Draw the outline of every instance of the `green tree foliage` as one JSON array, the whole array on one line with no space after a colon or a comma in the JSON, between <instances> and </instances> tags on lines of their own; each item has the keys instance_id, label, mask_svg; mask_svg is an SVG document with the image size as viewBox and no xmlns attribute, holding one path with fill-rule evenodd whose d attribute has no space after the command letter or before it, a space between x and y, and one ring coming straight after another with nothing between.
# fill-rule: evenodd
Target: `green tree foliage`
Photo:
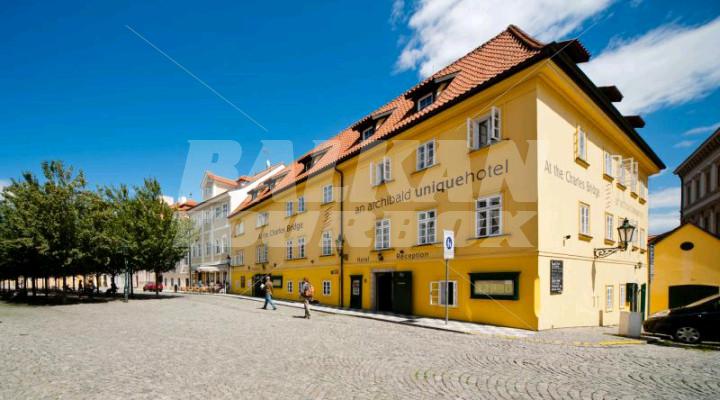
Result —
<instances>
[{"instance_id":1,"label":"green tree foliage","mask_svg":"<svg viewBox=\"0 0 720 400\"><path fill-rule=\"evenodd\" d=\"M157 281L162 273L171 270L185 254L188 240L192 240L191 227L176 217L173 208L162 200L161 187L155 179L147 179L143 185L130 190L124 185L117 188L104 188L97 191L88 191L82 172L76 174L58 161L42 163L43 176L40 180L30 173L24 173L21 179L12 182L0 195L0 279L9 280L30 279L34 289L36 278L63 277L63 287L66 277L78 275L103 274L118 275L128 267L133 271L145 270L155 272Z\"/></svg>"}]
</instances>

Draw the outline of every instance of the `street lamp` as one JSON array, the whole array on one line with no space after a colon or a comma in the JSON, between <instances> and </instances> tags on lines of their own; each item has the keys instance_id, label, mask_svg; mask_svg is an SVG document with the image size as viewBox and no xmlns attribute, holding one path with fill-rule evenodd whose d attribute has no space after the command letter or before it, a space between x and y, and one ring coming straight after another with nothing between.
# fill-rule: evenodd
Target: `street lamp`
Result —
<instances>
[{"instance_id":1,"label":"street lamp","mask_svg":"<svg viewBox=\"0 0 720 400\"><path fill-rule=\"evenodd\" d=\"M344 241L342 234L339 234L335 241L336 250L337 254L341 257L343 257Z\"/></svg>"},{"instance_id":2,"label":"street lamp","mask_svg":"<svg viewBox=\"0 0 720 400\"><path fill-rule=\"evenodd\" d=\"M629 242L633 241L634 234L636 227L630 224L628 220L624 219L622 225L617 228L619 241L617 247L607 248L598 248L594 249L594 258L603 258L615 253L615 252L622 251L626 250Z\"/></svg>"}]
</instances>

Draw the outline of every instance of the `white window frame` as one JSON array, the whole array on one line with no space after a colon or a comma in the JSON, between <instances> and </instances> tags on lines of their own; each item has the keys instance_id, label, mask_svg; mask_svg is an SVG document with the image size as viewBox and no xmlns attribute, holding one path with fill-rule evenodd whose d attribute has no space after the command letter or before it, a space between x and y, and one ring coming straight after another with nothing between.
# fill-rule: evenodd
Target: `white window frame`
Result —
<instances>
[{"instance_id":1,"label":"white window frame","mask_svg":"<svg viewBox=\"0 0 720 400\"><path fill-rule=\"evenodd\" d=\"M375 133L375 126L370 126L362 131L362 135L361 133L362 140L366 140L373 136ZM367 133L370 132L369 134Z\"/></svg>"},{"instance_id":2,"label":"white window frame","mask_svg":"<svg viewBox=\"0 0 720 400\"><path fill-rule=\"evenodd\" d=\"M244 226L244 222L242 221L235 225L235 235L238 236L242 235L245 233Z\"/></svg>"},{"instance_id":3,"label":"white window frame","mask_svg":"<svg viewBox=\"0 0 720 400\"><path fill-rule=\"evenodd\" d=\"M420 111L428 107L433 104L435 100L434 96L434 92L431 92L419 98L417 102L417 111ZM423 106L422 104L424 100L430 98L430 102Z\"/></svg>"},{"instance_id":4,"label":"white window frame","mask_svg":"<svg viewBox=\"0 0 720 400\"><path fill-rule=\"evenodd\" d=\"M293 215L294 211L294 206L293 201L287 201L286 204L286 216L289 217Z\"/></svg>"},{"instance_id":5,"label":"white window frame","mask_svg":"<svg viewBox=\"0 0 720 400\"><path fill-rule=\"evenodd\" d=\"M244 265L244 250L239 250L237 254L236 255L236 265Z\"/></svg>"},{"instance_id":6,"label":"white window frame","mask_svg":"<svg viewBox=\"0 0 720 400\"><path fill-rule=\"evenodd\" d=\"M306 238L302 237L297 239L298 247L298 253L297 257L301 259L306 257L306 248L305 239Z\"/></svg>"},{"instance_id":7,"label":"white window frame","mask_svg":"<svg viewBox=\"0 0 720 400\"><path fill-rule=\"evenodd\" d=\"M292 280L288 280L286 284L286 290L288 294L293 293L293 289L294 289L293 285L293 281Z\"/></svg>"},{"instance_id":8,"label":"white window frame","mask_svg":"<svg viewBox=\"0 0 720 400\"><path fill-rule=\"evenodd\" d=\"M390 241L391 227L391 223L390 219L385 218L385 219L376 220L375 225L375 245L374 243L375 250L389 249L391 245Z\"/></svg>"},{"instance_id":9,"label":"white window frame","mask_svg":"<svg viewBox=\"0 0 720 400\"><path fill-rule=\"evenodd\" d=\"M503 234L503 220L502 216L503 212L503 206L502 193L484 197L476 199L475 216L475 237L485 237L498 236ZM497 211L497 232L492 232L494 226L492 223L493 215ZM484 229L485 233L480 232ZM485 203L484 206L480 203Z\"/></svg>"},{"instance_id":10,"label":"white window frame","mask_svg":"<svg viewBox=\"0 0 720 400\"><path fill-rule=\"evenodd\" d=\"M619 310L623 310L625 309L626 299L626 285L621 283L619 285L619 289L618 306Z\"/></svg>"},{"instance_id":11,"label":"white window frame","mask_svg":"<svg viewBox=\"0 0 720 400\"><path fill-rule=\"evenodd\" d=\"M392 174L391 159L388 157L384 157L380 162L376 163L371 163L370 167L371 177L371 181L373 186L377 186L383 183L391 182L392 178Z\"/></svg>"},{"instance_id":12,"label":"white window frame","mask_svg":"<svg viewBox=\"0 0 720 400\"><path fill-rule=\"evenodd\" d=\"M437 228L437 212L434 208L430 210L420 211L417 214L418 227L417 236L417 244L419 245L435 243L437 238L436 234ZM431 225L431 229L427 228Z\"/></svg>"},{"instance_id":13,"label":"white window frame","mask_svg":"<svg viewBox=\"0 0 720 400\"><path fill-rule=\"evenodd\" d=\"M590 226L590 205L582 202L579 202L579 233L586 236L591 236L590 231L591 227Z\"/></svg>"},{"instance_id":14,"label":"white window frame","mask_svg":"<svg viewBox=\"0 0 720 400\"><path fill-rule=\"evenodd\" d=\"M326 256L332 255L332 232L330 231L323 231L321 241L321 255Z\"/></svg>"},{"instance_id":15,"label":"white window frame","mask_svg":"<svg viewBox=\"0 0 720 400\"><path fill-rule=\"evenodd\" d=\"M292 260L293 258L293 240L291 239L286 241L286 260Z\"/></svg>"},{"instance_id":16,"label":"white window frame","mask_svg":"<svg viewBox=\"0 0 720 400\"><path fill-rule=\"evenodd\" d=\"M256 247L256 257L257 263L267 263L268 261L268 248L267 244L263 243Z\"/></svg>"},{"instance_id":17,"label":"white window frame","mask_svg":"<svg viewBox=\"0 0 720 400\"><path fill-rule=\"evenodd\" d=\"M606 286L605 312L612 312L614 308L614 285L606 285Z\"/></svg>"},{"instance_id":18,"label":"white window frame","mask_svg":"<svg viewBox=\"0 0 720 400\"><path fill-rule=\"evenodd\" d=\"M226 203L222 205L222 214L225 218L226 217L229 215L229 204Z\"/></svg>"},{"instance_id":19,"label":"white window frame","mask_svg":"<svg viewBox=\"0 0 720 400\"><path fill-rule=\"evenodd\" d=\"M332 289L331 282L330 280L323 280L322 283L322 292L323 296L331 296Z\"/></svg>"},{"instance_id":20,"label":"white window frame","mask_svg":"<svg viewBox=\"0 0 720 400\"><path fill-rule=\"evenodd\" d=\"M639 239L639 248L644 250L645 248L646 250L646 233L644 228L638 228L639 235L638 233Z\"/></svg>"},{"instance_id":21,"label":"white window frame","mask_svg":"<svg viewBox=\"0 0 720 400\"><path fill-rule=\"evenodd\" d=\"M260 227L268 225L269 221L269 215L267 211L263 212L261 212L257 214L256 227Z\"/></svg>"},{"instance_id":22,"label":"white window frame","mask_svg":"<svg viewBox=\"0 0 720 400\"><path fill-rule=\"evenodd\" d=\"M474 150L491 145L502 140L501 121L501 114L500 109L493 106L488 114L475 118L469 118L467 121L467 144L469 149ZM480 133L480 127L482 123L487 123L487 129L484 135Z\"/></svg>"},{"instance_id":23,"label":"white window frame","mask_svg":"<svg viewBox=\"0 0 720 400\"><path fill-rule=\"evenodd\" d=\"M305 200L304 196L300 196L299 198L298 196L298 203L297 212L300 213L305 211Z\"/></svg>"},{"instance_id":24,"label":"white window frame","mask_svg":"<svg viewBox=\"0 0 720 400\"><path fill-rule=\"evenodd\" d=\"M605 239L607 240L614 241L614 224L615 218L613 214L609 213L605 213Z\"/></svg>"},{"instance_id":25,"label":"white window frame","mask_svg":"<svg viewBox=\"0 0 720 400\"><path fill-rule=\"evenodd\" d=\"M333 201L333 188L332 184L327 185L323 186L323 204L325 204L329 203Z\"/></svg>"},{"instance_id":26,"label":"white window frame","mask_svg":"<svg viewBox=\"0 0 720 400\"><path fill-rule=\"evenodd\" d=\"M613 177L614 179L613 170L613 157L611 153L605 149L604 154L604 166L603 171L606 176Z\"/></svg>"},{"instance_id":27,"label":"white window frame","mask_svg":"<svg viewBox=\"0 0 720 400\"><path fill-rule=\"evenodd\" d=\"M587 162L587 148L588 142L587 133L582 127L578 125L576 132L576 142L577 140L576 149L576 158L581 160Z\"/></svg>"},{"instance_id":28,"label":"white window frame","mask_svg":"<svg viewBox=\"0 0 720 400\"><path fill-rule=\"evenodd\" d=\"M452 298L453 302L447 305L454 308L458 306L458 285L456 280L446 281L442 280L440 281L430 281L430 305L445 306L445 300L446 298L445 294L447 290L447 286L450 286L453 294Z\"/></svg>"},{"instance_id":29,"label":"white window frame","mask_svg":"<svg viewBox=\"0 0 720 400\"><path fill-rule=\"evenodd\" d=\"M416 170L421 170L426 169L435 165L436 155L436 150L435 139L432 139L422 144L417 148L416 155Z\"/></svg>"}]
</instances>

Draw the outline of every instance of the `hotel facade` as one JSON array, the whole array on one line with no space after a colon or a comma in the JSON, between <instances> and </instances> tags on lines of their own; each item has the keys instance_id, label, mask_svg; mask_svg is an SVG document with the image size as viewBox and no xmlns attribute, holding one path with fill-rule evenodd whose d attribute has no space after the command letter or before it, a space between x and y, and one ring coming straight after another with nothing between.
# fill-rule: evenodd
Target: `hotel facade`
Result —
<instances>
[{"instance_id":1,"label":"hotel facade","mask_svg":"<svg viewBox=\"0 0 720 400\"><path fill-rule=\"evenodd\" d=\"M623 97L615 87L597 88L576 66L590 57L578 41L542 44L512 25L508 29L315 148L248 193L250 197L229 215L232 234L231 292L260 295L258 281L268 274L274 279L274 297L297 300L299 282L306 277L314 287L317 301L333 306L443 318L447 300L450 319L538 330L562 327L618 324L620 310L628 309L629 301L642 296L647 277L646 232L648 224L647 179L665 166L634 129L643 123L639 117L623 117L611 103ZM627 249L603 258L595 258L595 249L618 247L617 226L627 219L638 229ZM454 231L456 247L447 282L441 242L444 229Z\"/></svg>"}]
</instances>

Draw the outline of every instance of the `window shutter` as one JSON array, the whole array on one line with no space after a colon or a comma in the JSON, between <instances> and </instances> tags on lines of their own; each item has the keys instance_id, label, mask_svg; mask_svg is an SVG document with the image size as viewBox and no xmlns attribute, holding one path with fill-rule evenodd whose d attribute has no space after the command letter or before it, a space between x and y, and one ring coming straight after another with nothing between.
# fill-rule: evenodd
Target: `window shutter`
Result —
<instances>
[{"instance_id":1,"label":"window shutter","mask_svg":"<svg viewBox=\"0 0 720 400\"><path fill-rule=\"evenodd\" d=\"M490 131L491 141L499 141L501 138L501 116L500 109L496 108L497 107L492 107L491 114L491 122Z\"/></svg>"},{"instance_id":2,"label":"window shutter","mask_svg":"<svg viewBox=\"0 0 720 400\"><path fill-rule=\"evenodd\" d=\"M473 136L474 132L473 131L473 121L471 118L467 118L466 123L466 133L467 147L470 149L474 149Z\"/></svg>"},{"instance_id":3,"label":"window shutter","mask_svg":"<svg viewBox=\"0 0 720 400\"><path fill-rule=\"evenodd\" d=\"M417 164L415 168L419 170L423 168L423 163L424 157L425 147L426 146L422 145L417 149Z\"/></svg>"},{"instance_id":4,"label":"window shutter","mask_svg":"<svg viewBox=\"0 0 720 400\"><path fill-rule=\"evenodd\" d=\"M370 181L372 186L377 186L376 179L375 164L372 162L371 161L369 170L370 174Z\"/></svg>"}]
</instances>

